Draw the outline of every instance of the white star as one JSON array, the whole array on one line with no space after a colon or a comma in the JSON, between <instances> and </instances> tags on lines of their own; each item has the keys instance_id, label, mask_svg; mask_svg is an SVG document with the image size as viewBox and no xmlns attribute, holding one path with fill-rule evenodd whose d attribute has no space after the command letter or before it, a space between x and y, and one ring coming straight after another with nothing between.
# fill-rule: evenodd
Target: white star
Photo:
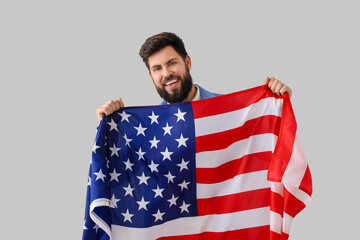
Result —
<instances>
[{"instance_id":1,"label":"white star","mask_svg":"<svg viewBox=\"0 0 360 240\"><path fill-rule=\"evenodd\" d=\"M128 118L132 115L128 114L125 114L127 113L124 111L120 113L118 113L122 118L121 122L125 120L128 122L129 122Z\"/></svg>"},{"instance_id":2,"label":"white star","mask_svg":"<svg viewBox=\"0 0 360 240\"><path fill-rule=\"evenodd\" d=\"M183 183L177 185L181 187L181 191L183 191L184 188L187 189L189 188L186 186L190 184L190 182L186 182L184 179Z\"/></svg>"},{"instance_id":3,"label":"white star","mask_svg":"<svg viewBox=\"0 0 360 240\"><path fill-rule=\"evenodd\" d=\"M180 146L184 146L187 147L186 142L189 138L184 138L182 134L181 135L179 139L175 139L179 144L178 145L178 149Z\"/></svg>"},{"instance_id":4,"label":"white star","mask_svg":"<svg viewBox=\"0 0 360 240\"><path fill-rule=\"evenodd\" d=\"M167 146L165 152L160 152L163 156L163 161L167 159L170 159L168 160L172 161L170 157L173 152L169 152Z\"/></svg>"},{"instance_id":5,"label":"white star","mask_svg":"<svg viewBox=\"0 0 360 240\"><path fill-rule=\"evenodd\" d=\"M142 197L141 201L137 201L137 202L139 205L139 206L138 210L143 209L147 210L147 205L149 202L150 201L146 201L145 202L144 197Z\"/></svg>"},{"instance_id":6,"label":"white star","mask_svg":"<svg viewBox=\"0 0 360 240\"><path fill-rule=\"evenodd\" d=\"M151 145L150 149L154 147L157 148L158 148L157 145L160 141L161 140L157 140L156 137L155 135L153 140L149 140L149 141L151 144Z\"/></svg>"},{"instance_id":7,"label":"white star","mask_svg":"<svg viewBox=\"0 0 360 240\"><path fill-rule=\"evenodd\" d=\"M163 220L162 216L166 213L164 212L165 213L161 213L159 209L158 210L156 214L152 214L155 218L155 222L159 220Z\"/></svg>"},{"instance_id":8,"label":"white star","mask_svg":"<svg viewBox=\"0 0 360 240\"><path fill-rule=\"evenodd\" d=\"M104 178L107 176L102 173L102 169L100 169L100 171L96 173L97 172L93 173L98 177L96 177L96 181L100 179L104 182L105 182Z\"/></svg>"},{"instance_id":9,"label":"white star","mask_svg":"<svg viewBox=\"0 0 360 240\"><path fill-rule=\"evenodd\" d=\"M94 230L95 228L96 234L97 232L100 227L96 224L93 228Z\"/></svg>"},{"instance_id":10,"label":"white star","mask_svg":"<svg viewBox=\"0 0 360 240\"><path fill-rule=\"evenodd\" d=\"M129 143L133 140L132 139L128 139L126 134L125 133L124 138L126 142L125 145L128 145L128 147L131 147Z\"/></svg>"},{"instance_id":11,"label":"white star","mask_svg":"<svg viewBox=\"0 0 360 240\"><path fill-rule=\"evenodd\" d=\"M181 112L179 108L178 107L178 112L179 113L173 114L177 116L177 123L180 119L181 120L185 121L184 116L186 113L187 112Z\"/></svg>"},{"instance_id":12,"label":"white star","mask_svg":"<svg viewBox=\"0 0 360 240\"><path fill-rule=\"evenodd\" d=\"M126 213L121 213L124 217L124 222L129 221L131 224L132 222L131 217L135 216L133 215L135 214L130 214L129 211L129 209L127 209Z\"/></svg>"},{"instance_id":13,"label":"white star","mask_svg":"<svg viewBox=\"0 0 360 240\"><path fill-rule=\"evenodd\" d=\"M152 115L151 116L147 116L151 119L151 124L155 123L154 122L158 124L158 120L157 120L159 116L160 115L155 115L153 111L152 110Z\"/></svg>"},{"instance_id":14,"label":"white star","mask_svg":"<svg viewBox=\"0 0 360 240\"><path fill-rule=\"evenodd\" d=\"M170 207L173 205L177 205L176 202L178 198L178 197L175 198L174 194L173 194L171 199L167 200L170 204L169 208Z\"/></svg>"},{"instance_id":15,"label":"white star","mask_svg":"<svg viewBox=\"0 0 360 240\"><path fill-rule=\"evenodd\" d=\"M115 144L114 142L113 147L109 148L111 151L111 156L115 155L119 157L118 152L121 148L117 148Z\"/></svg>"},{"instance_id":16,"label":"white star","mask_svg":"<svg viewBox=\"0 0 360 240\"><path fill-rule=\"evenodd\" d=\"M151 163L149 166L149 167L151 170L151 172L155 172L153 171L158 172L159 172L157 168L159 165L160 164L155 164L152 160Z\"/></svg>"},{"instance_id":17,"label":"white star","mask_svg":"<svg viewBox=\"0 0 360 240\"><path fill-rule=\"evenodd\" d=\"M132 170L132 166L135 165L131 163L129 157L128 160L126 162L122 162L124 163L126 167L125 171L128 169L130 169L130 171L134 171Z\"/></svg>"},{"instance_id":18,"label":"white star","mask_svg":"<svg viewBox=\"0 0 360 240\"><path fill-rule=\"evenodd\" d=\"M141 148L140 147L139 151L135 151L139 156L138 160L142 159L145 160L144 158L144 154L146 154L146 152L142 152Z\"/></svg>"},{"instance_id":19,"label":"white star","mask_svg":"<svg viewBox=\"0 0 360 240\"><path fill-rule=\"evenodd\" d=\"M108 123L110 122L106 123L110 125L110 131L115 130L118 132L117 124L115 123L113 119L112 118L110 123Z\"/></svg>"},{"instance_id":20,"label":"white star","mask_svg":"<svg viewBox=\"0 0 360 240\"><path fill-rule=\"evenodd\" d=\"M166 127L163 127L163 128L165 132L164 131L164 136L167 134L171 135L171 130L173 127L174 126L169 126L167 122Z\"/></svg>"},{"instance_id":21,"label":"white star","mask_svg":"<svg viewBox=\"0 0 360 240\"><path fill-rule=\"evenodd\" d=\"M188 209L191 204L186 204L184 200L182 206L180 206L181 212L181 214L184 210L185 211L189 213L189 210Z\"/></svg>"},{"instance_id":22,"label":"white star","mask_svg":"<svg viewBox=\"0 0 360 240\"><path fill-rule=\"evenodd\" d=\"M124 196L130 195L133 196L132 190L133 192L134 188L131 188L130 184L129 182L128 187L123 187L125 191L126 191Z\"/></svg>"},{"instance_id":23,"label":"white star","mask_svg":"<svg viewBox=\"0 0 360 240\"><path fill-rule=\"evenodd\" d=\"M110 182L113 180L118 181L116 182L120 182L118 180L118 176L122 175L120 174L122 173L117 173L115 167L112 173L109 173L111 177Z\"/></svg>"},{"instance_id":24,"label":"white star","mask_svg":"<svg viewBox=\"0 0 360 240\"><path fill-rule=\"evenodd\" d=\"M163 175L168 178L168 183L173 182L174 184L174 180L173 179L177 176L172 176L170 172L170 170L167 175Z\"/></svg>"},{"instance_id":25,"label":"white star","mask_svg":"<svg viewBox=\"0 0 360 240\"><path fill-rule=\"evenodd\" d=\"M141 176L137 176L138 179L140 180L139 185L141 185L143 183L147 185L148 185L147 181L150 177L145 176L144 171Z\"/></svg>"},{"instance_id":26,"label":"white star","mask_svg":"<svg viewBox=\"0 0 360 240\"><path fill-rule=\"evenodd\" d=\"M92 152L93 151L96 155L96 150L100 148L101 146L96 145L96 143L94 143L93 148Z\"/></svg>"},{"instance_id":27,"label":"white star","mask_svg":"<svg viewBox=\"0 0 360 240\"><path fill-rule=\"evenodd\" d=\"M185 162L183 158L182 161L180 164L176 164L180 167L180 172L184 169L188 169L188 167L187 166L190 161Z\"/></svg>"},{"instance_id":28,"label":"white star","mask_svg":"<svg viewBox=\"0 0 360 240\"><path fill-rule=\"evenodd\" d=\"M143 128L141 124L140 122L139 127L134 127L137 131L137 136L141 134L144 136L145 136L145 135L144 131L148 128Z\"/></svg>"},{"instance_id":29,"label":"white star","mask_svg":"<svg viewBox=\"0 0 360 240\"><path fill-rule=\"evenodd\" d=\"M88 180L88 181L87 185L91 187L91 177L89 175Z\"/></svg>"},{"instance_id":30,"label":"white star","mask_svg":"<svg viewBox=\"0 0 360 240\"><path fill-rule=\"evenodd\" d=\"M161 196L159 197L163 198L162 193L162 192L164 189L165 188L162 189L161 190L157 184L157 188L156 189L152 189L155 193L154 199L155 198L158 196Z\"/></svg>"},{"instance_id":31,"label":"white star","mask_svg":"<svg viewBox=\"0 0 360 240\"><path fill-rule=\"evenodd\" d=\"M84 228L84 230L88 230L88 228L86 226L86 220L84 220L83 230Z\"/></svg>"},{"instance_id":32,"label":"white star","mask_svg":"<svg viewBox=\"0 0 360 240\"><path fill-rule=\"evenodd\" d=\"M120 199L116 199L115 195L114 193L111 199L111 203L112 201L113 206L109 206L112 208L117 208L117 202L121 200Z\"/></svg>"}]
</instances>

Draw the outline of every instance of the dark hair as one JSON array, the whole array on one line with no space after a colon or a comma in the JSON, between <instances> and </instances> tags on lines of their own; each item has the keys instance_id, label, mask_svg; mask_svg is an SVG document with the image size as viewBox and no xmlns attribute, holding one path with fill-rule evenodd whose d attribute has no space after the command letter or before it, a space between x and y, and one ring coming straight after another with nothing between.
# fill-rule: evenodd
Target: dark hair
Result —
<instances>
[{"instance_id":1,"label":"dark hair","mask_svg":"<svg viewBox=\"0 0 360 240\"><path fill-rule=\"evenodd\" d=\"M143 60L147 68L149 69L149 64L148 59L151 55L167 46L172 46L177 53L185 60L187 53L183 42L181 38L179 38L176 34L168 32L162 32L162 33L152 36L146 39L146 40L141 47L139 53L140 56Z\"/></svg>"}]
</instances>

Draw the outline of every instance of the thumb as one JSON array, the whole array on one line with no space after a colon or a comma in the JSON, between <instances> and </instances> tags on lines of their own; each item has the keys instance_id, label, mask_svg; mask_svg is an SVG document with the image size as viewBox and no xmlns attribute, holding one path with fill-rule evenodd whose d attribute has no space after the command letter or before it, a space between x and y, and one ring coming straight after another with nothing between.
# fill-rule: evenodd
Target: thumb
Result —
<instances>
[{"instance_id":1,"label":"thumb","mask_svg":"<svg viewBox=\"0 0 360 240\"><path fill-rule=\"evenodd\" d=\"M120 96L117 100L120 104L121 109L123 106L124 108L124 104L121 97Z\"/></svg>"}]
</instances>

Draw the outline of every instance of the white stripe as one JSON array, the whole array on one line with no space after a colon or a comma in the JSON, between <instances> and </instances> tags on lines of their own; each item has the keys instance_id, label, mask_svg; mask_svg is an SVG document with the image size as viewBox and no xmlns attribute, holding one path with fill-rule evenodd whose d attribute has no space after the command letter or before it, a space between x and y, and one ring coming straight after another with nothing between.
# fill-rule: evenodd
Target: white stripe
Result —
<instances>
[{"instance_id":1,"label":"white stripe","mask_svg":"<svg viewBox=\"0 0 360 240\"><path fill-rule=\"evenodd\" d=\"M275 147L277 139L277 136L271 133L265 133L267 134L254 135L247 139L242 140L234 143L228 147L224 149L219 150L202 152L196 153L196 164L197 168L214 168L219 166L225 163L242 157L246 155L260 152L269 151L273 151Z\"/></svg>"},{"instance_id":2,"label":"white stripe","mask_svg":"<svg viewBox=\"0 0 360 240\"><path fill-rule=\"evenodd\" d=\"M170 221L163 224L147 228L130 228L117 225L112 225L112 240L152 240L166 236L174 236L194 234L205 232L221 232L269 225L269 207L264 208L261 208L238 212L225 214L181 218Z\"/></svg>"},{"instance_id":3,"label":"white stripe","mask_svg":"<svg viewBox=\"0 0 360 240\"><path fill-rule=\"evenodd\" d=\"M284 195L283 187L284 187L282 183L278 182L271 182L271 191L277 193L283 197Z\"/></svg>"},{"instance_id":4,"label":"white stripe","mask_svg":"<svg viewBox=\"0 0 360 240\"><path fill-rule=\"evenodd\" d=\"M287 234L291 233L290 232L291 223L293 219L294 218L289 215L285 213L284 212L283 225L283 232Z\"/></svg>"},{"instance_id":5,"label":"white stripe","mask_svg":"<svg viewBox=\"0 0 360 240\"><path fill-rule=\"evenodd\" d=\"M307 164L303 151L302 146L298 137L298 134L296 133L294 142L292 154L281 181L283 183L290 184L299 187L303 178L307 168Z\"/></svg>"},{"instance_id":6,"label":"white stripe","mask_svg":"<svg viewBox=\"0 0 360 240\"><path fill-rule=\"evenodd\" d=\"M276 213L277 212L270 211L270 230L279 234L281 234L282 230L282 226L283 220L280 214Z\"/></svg>"},{"instance_id":7,"label":"white stripe","mask_svg":"<svg viewBox=\"0 0 360 240\"><path fill-rule=\"evenodd\" d=\"M195 119L195 130L196 136L201 136L236 128L242 126L246 121L257 118L261 116L269 115L273 115L281 117L282 113L282 107L283 99L277 99L273 97L269 97L261 100L245 108L221 114L200 118Z\"/></svg>"},{"instance_id":8,"label":"white stripe","mask_svg":"<svg viewBox=\"0 0 360 240\"><path fill-rule=\"evenodd\" d=\"M89 211L90 217L93 221L96 224L102 229L109 235L110 239L112 239L111 234L110 226L101 218L94 212L94 208L104 206L109 207L113 207L113 206L112 202L108 199L104 198L100 198L95 200L90 204L90 209Z\"/></svg>"},{"instance_id":9,"label":"white stripe","mask_svg":"<svg viewBox=\"0 0 360 240\"><path fill-rule=\"evenodd\" d=\"M270 183L267 179L267 170L260 171L254 172L238 175L233 178L219 183L209 184L197 184L197 199L209 198L218 196L222 196L244 192L254 190L262 189L266 188L270 188Z\"/></svg>"},{"instance_id":10,"label":"white stripe","mask_svg":"<svg viewBox=\"0 0 360 240\"><path fill-rule=\"evenodd\" d=\"M307 205L311 202L311 197L306 193L297 187L292 185L286 184L284 184L285 188L294 196L299 200L303 202L306 206Z\"/></svg>"}]
</instances>

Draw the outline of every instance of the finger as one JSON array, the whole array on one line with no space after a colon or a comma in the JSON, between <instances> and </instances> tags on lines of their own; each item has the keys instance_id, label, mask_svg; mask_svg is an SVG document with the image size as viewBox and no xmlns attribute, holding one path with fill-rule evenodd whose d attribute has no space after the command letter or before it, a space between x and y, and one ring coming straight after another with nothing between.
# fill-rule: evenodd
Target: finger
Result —
<instances>
[{"instance_id":1,"label":"finger","mask_svg":"<svg viewBox=\"0 0 360 240\"><path fill-rule=\"evenodd\" d=\"M100 107L96 110L98 122L100 122L102 119L102 117L104 113L104 108L102 107Z\"/></svg>"},{"instance_id":2,"label":"finger","mask_svg":"<svg viewBox=\"0 0 360 240\"><path fill-rule=\"evenodd\" d=\"M281 88L280 93L281 95L285 95L283 94L288 93L288 94L291 99L292 92L291 88L290 88L285 85Z\"/></svg>"},{"instance_id":3,"label":"finger","mask_svg":"<svg viewBox=\"0 0 360 240\"><path fill-rule=\"evenodd\" d=\"M112 100L111 101L108 107L111 112L112 113L116 111L116 102Z\"/></svg>"},{"instance_id":4,"label":"finger","mask_svg":"<svg viewBox=\"0 0 360 240\"><path fill-rule=\"evenodd\" d=\"M272 79L271 77L268 85L268 86L272 91L275 87L274 88L275 81L276 79L272 77Z\"/></svg>"},{"instance_id":5,"label":"finger","mask_svg":"<svg viewBox=\"0 0 360 240\"><path fill-rule=\"evenodd\" d=\"M119 97L118 100L120 104L121 109L123 106L124 108L124 104L121 97Z\"/></svg>"},{"instance_id":6,"label":"finger","mask_svg":"<svg viewBox=\"0 0 360 240\"><path fill-rule=\"evenodd\" d=\"M100 106L96 111L98 117L102 117L102 116L104 113L104 108L105 110L104 106Z\"/></svg>"},{"instance_id":7,"label":"finger","mask_svg":"<svg viewBox=\"0 0 360 240\"><path fill-rule=\"evenodd\" d=\"M115 111L119 110L121 107L121 103L117 100L115 101L114 102Z\"/></svg>"},{"instance_id":8,"label":"finger","mask_svg":"<svg viewBox=\"0 0 360 240\"><path fill-rule=\"evenodd\" d=\"M104 109L104 114L107 116L111 115L113 113L112 109L108 108Z\"/></svg>"},{"instance_id":9,"label":"finger","mask_svg":"<svg viewBox=\"0 0 360 240\"><path fill-rule=\"evenodd\" d=\"M268 85L270 81L270 77L265 78L267 79L261 84L264 85Z\"/></svg>"},{"instance_id":10,"label":"finger","mask_svg":"<svg viewBox=\"0 0 360 240\"><path fill-rule=\"evenodd\" d=\"M272 77L271 79L270 77L270 80L268 84L268 86L273 93L274 91L277 83L277 79L276 79Z\"/></svg>"},{"instance_id":11,"label":"finger","mask_svg":"<svg viewBox=\"0 0 360 240\"><path fill-rule=\"evenodd\" d=\"M97 118L99 123L100 123L102 119L102 114L100 118L98 114Z\"/></svg>"},{"instance_id":12,"label":"finger","mask_svg":"<svg viewBox=\"0 0 360 240\"><path fill-rule=\"evenodd\" d=\"M282 94L280 92L281 88L285 86L282 82L278 81L275 87L274 92L275 93L278 95Z\"/></svg>"}]
</instances>

